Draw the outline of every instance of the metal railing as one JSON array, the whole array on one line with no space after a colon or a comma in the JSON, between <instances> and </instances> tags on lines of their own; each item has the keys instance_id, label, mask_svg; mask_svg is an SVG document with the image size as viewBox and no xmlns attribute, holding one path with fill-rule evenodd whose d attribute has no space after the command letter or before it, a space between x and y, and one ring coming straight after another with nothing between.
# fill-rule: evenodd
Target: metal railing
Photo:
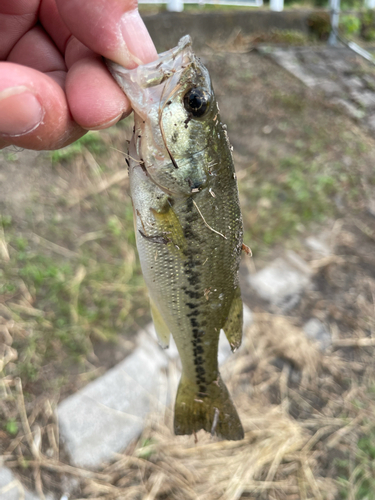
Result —
<instances>
[{"instance_id":1,"label":"metal railing","mask_svg":"<svg viewBox=\"0 0 375 500\"><path fill-rule=\"evenodd\" d=\"M263 6L263 0L138 0L138 4L167 4L167 10L173 12L179 12L183 11L184 4L196 4L200 6L209 5L215 5L238 6L259 7Z\"/></svg>"}]
</instances>

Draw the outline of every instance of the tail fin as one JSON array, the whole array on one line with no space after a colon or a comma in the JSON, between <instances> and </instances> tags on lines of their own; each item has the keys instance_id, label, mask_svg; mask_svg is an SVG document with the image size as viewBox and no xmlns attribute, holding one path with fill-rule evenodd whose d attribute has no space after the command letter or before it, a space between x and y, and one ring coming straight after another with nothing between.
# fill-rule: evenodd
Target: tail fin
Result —
<instances>
[{"instance_id":1,"label":"tail fin","mask_svg":"<svg viewBox=\"0 0 375 500\"><path fill-rule=\"evenodd\" d=\"M239 440L244 438L244 432L238 414L227 389L219 374L218 379L207 386L204 397L196 392L196 386L187 379L182 376L178 389L175 406L174 429L176 435L191 434L202 429L229 440Z\"/></svg>"}]
</instances>

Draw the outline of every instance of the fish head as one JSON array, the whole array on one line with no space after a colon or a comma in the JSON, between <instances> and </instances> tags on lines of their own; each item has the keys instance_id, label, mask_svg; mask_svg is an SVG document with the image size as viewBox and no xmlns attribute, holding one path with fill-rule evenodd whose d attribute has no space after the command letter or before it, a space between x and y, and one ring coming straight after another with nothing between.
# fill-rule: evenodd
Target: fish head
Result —
<instances>
[{"instance_id":1,"label":"fish head","mask_svg":"<svg viewBox=\"0 0 375 500\"><path fill-rule=\"evenodd\" d=\"M167 192L176 195L190 195L203 189L207 184L209 169L207 157L210 146L215 149L215 144L222 138L218 136L218 108L213 91L208 71L192 51L190 36L185 36L180 41L177 47L160 55L157 61L129 70L107 60L110 72L131 101L135 116L134 145L138 159L146 169L147 173L156 184Z\"/></svg>"}]
</instances>

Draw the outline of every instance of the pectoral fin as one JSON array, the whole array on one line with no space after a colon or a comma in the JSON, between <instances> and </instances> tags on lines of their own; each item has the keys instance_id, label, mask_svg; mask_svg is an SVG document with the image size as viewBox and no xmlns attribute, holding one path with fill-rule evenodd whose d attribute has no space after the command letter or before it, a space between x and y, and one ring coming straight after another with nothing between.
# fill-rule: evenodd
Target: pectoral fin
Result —
<instances>
[{"instance_id":1,"label":"pectoral fin","mask_svg":"<svg viewBox=\"0 0 375 500\"><path fill-rule=\"evenodd\" d=\"M238 286L235 293L226 321L223 327L223 329L230 345L232 352L236 351L241 344L242 339L243 319L243 306L240 287Z\"/></svg>"},{"instance_id":2,"label":"pectoral fin","mask_svg":"<svg viewBox=\"0 0 375 500\"><path fill-rule=\"evenodd\" d=\"M165 323L159 311L154 303L152 299L150 299L151 313L159 343L161 347L165 349L169 347L170 337L170 333L169 329Z\"/></svg>"},{"instance_id":3,"label":"pectoral fin","mask_svg":"<svg viewBox=\"0 0 375 500\"><path fill-rule=\"evenodd\" d=\"M173 209L168 198L167 197L163 204L157 209L152 208L150 209L155 219L157 229L167 240L176 248L182 250L186 247L186 242L183 229L181 225L180 221Z\"/></svg>"}]
</instances>

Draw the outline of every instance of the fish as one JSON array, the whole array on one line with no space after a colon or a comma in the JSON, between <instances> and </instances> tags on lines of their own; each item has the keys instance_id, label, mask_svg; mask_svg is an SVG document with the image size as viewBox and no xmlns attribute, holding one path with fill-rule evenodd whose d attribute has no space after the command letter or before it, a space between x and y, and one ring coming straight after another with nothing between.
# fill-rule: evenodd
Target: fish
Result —
<instances>
[{"instance_id":1,"label":"fish","mask_svg":"<svg viewBox=\"0 0 375 500\"><path fill-rule=\"evenodd\" d=\"M182 364L182 373L176 396L174 415L174 431L176 435L194 434L202 429L226 440L241 440L245 435L236 409L219 372L218 361L219 330L223 329L233 352L239 348L242 339L243 307L239 282L239 267L243 242L243 226L235 171L226 127L221 121L218 107L208 71L193 51L191 38L187 35L181 39L176 47L159 55L157 60L130 70L110 61L106 63L113 77L130 100L134 113L134 131L128 149L129 181L134 214L136 242L143 275L149 292L151 312L160 345L165 348L169 346L170 334L174 338Z\"/></svg>"}]
</instances>

